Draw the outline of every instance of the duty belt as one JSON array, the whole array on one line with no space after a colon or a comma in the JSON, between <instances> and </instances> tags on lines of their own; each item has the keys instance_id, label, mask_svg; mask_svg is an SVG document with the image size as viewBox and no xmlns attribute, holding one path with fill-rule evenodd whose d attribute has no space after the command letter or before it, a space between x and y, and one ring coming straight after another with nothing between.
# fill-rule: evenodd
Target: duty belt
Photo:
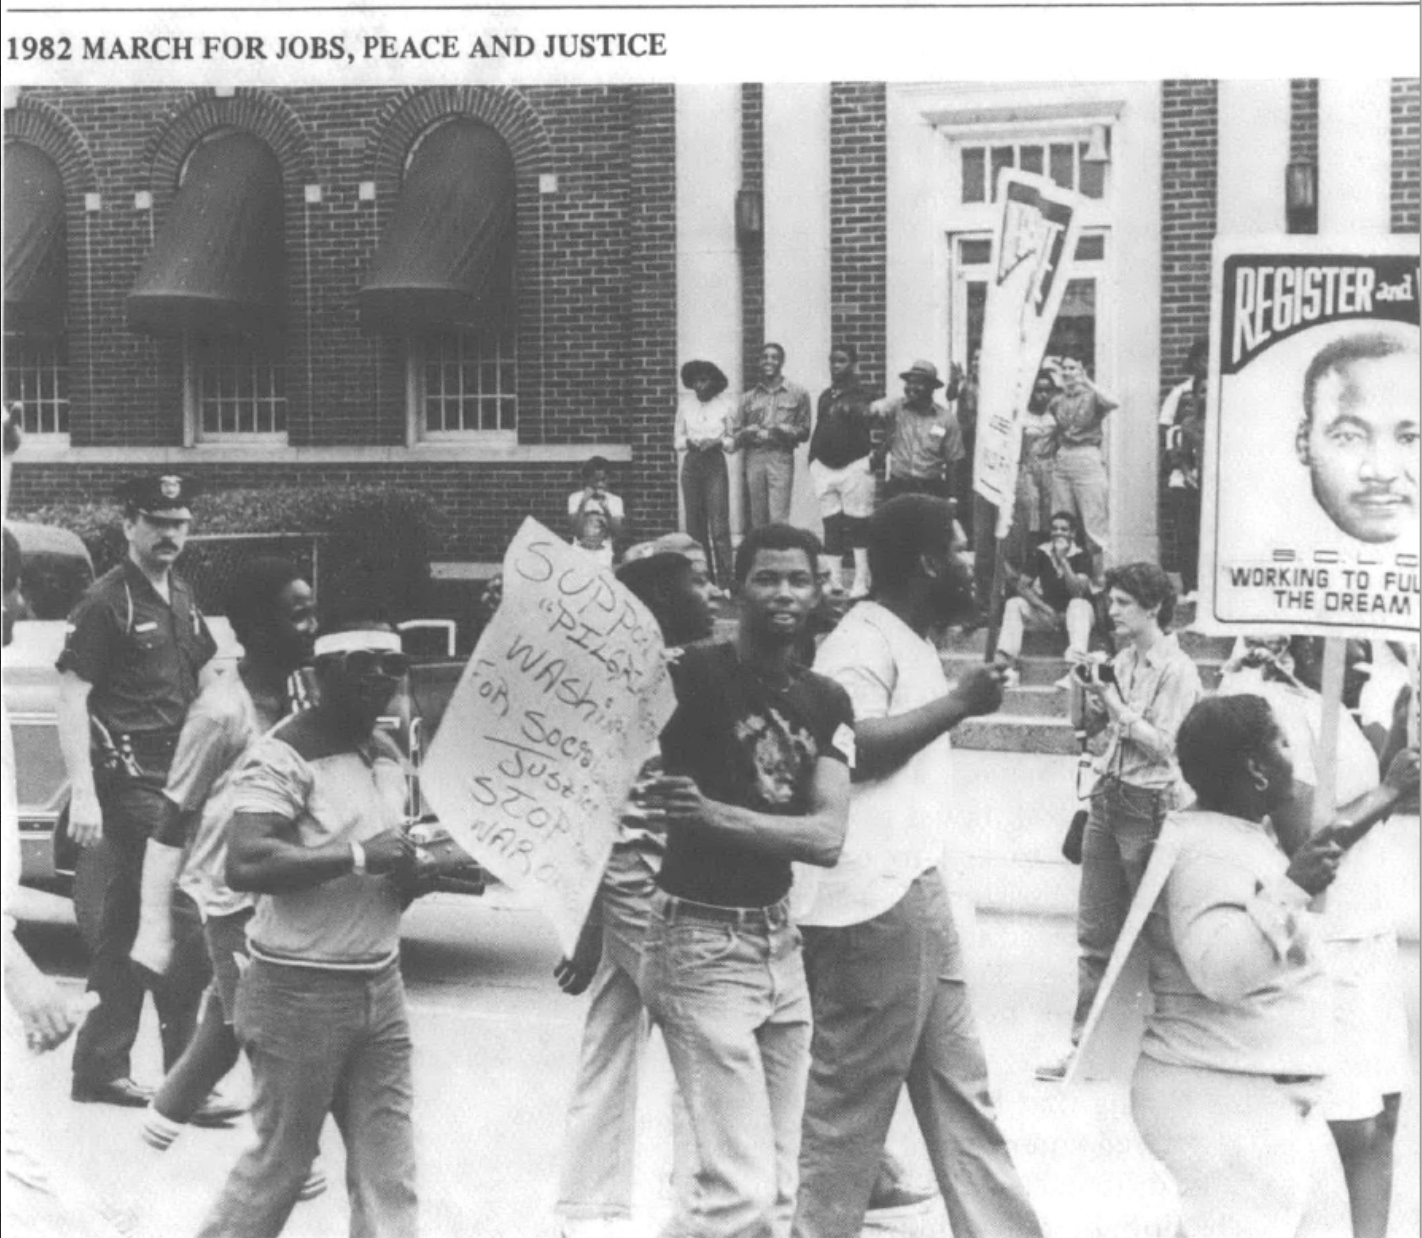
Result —
<instances>
[{"instance_id":1,"label":"duty belt","mask_svg":"<svg viewBox=\"0 0 1422 1238\"><path fill-rule=\"evenodd\" d=\"M120 732L111 730L98 719L90 717L92 763L96 769L109 774L132 778L166 774L177 746L180 728L170 728L139 732Z\"/></svg>"}]
</instances>

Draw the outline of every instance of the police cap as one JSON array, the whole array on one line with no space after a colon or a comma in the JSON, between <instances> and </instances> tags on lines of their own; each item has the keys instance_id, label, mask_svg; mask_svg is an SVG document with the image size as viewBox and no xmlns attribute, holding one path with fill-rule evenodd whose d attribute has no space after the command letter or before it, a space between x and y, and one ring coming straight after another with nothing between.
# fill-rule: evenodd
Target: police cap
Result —
<instances>
[{"instance_id":1,"label":"police cap","mask_svg":"<svg viewBox=\"0 0 1422 1238\"><path fill-rule=\"evenodd\" d=\"M120 498L129 517L140 514L170 519L191 520L189 504L195 493L194 483L189 479L173 473L147 475L129 479L120 489Z\"/></svg>"}]
</instances>

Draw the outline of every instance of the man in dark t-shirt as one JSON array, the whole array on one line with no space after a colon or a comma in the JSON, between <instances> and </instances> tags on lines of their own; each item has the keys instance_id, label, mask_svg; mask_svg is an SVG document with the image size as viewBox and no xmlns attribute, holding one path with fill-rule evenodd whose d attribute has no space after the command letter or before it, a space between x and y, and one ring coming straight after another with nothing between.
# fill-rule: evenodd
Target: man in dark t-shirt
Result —
<instances>
[{"instance_id":1,"label":"man in dark t-shirt","mask_svg":"<svg viewBox=\"0 0 1422 1238\"><path fill-rule=\"evenodd\" d=\"M679 707L661 736L664 775L647 783L641 799L643 809L666 823L667 845L643 949L643 997L662 1032L692 1124L699 1161L692 1220L703 1238L787 1233L796 1195L800 1124L809 1062L810 1010L798 934L787 918L792 861L831 867L837 860L846 827L853 746L852 709L844 689L796 663L792 649L817 599L817 539L785 524L754 528L740 546L735 563L742 620L736 642L685 650L673 670Z\"/></svg>"},{"instance_id":2,"label":"man in dark t-shirt","mask_svg":"<svg viewBox=\"0 0 1422 1238\"><path fill-rule=\"evenodd\" d=\"M1028 569L1016 578L1016 595L1006 601L997 650L998 658L1014 664L1020 656L1024 631L1067 631L1069 655L1084 656L1087 652L1095 616L1092 601L1091 557L1078 540L1076 519L1070 512L1055 512L1050 521L1050 540L1034 548Z\"/></svg>"}]
</instances>

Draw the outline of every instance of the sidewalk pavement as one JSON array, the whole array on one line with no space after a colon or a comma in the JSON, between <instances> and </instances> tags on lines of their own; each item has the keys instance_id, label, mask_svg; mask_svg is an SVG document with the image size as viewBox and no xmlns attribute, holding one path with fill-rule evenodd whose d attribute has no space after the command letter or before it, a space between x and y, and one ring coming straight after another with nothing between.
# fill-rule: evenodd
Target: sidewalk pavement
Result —
<instances>
[{"instance_id":1,"label":"sidewalk pavement","mask_svg":"<svg viewBox=\"0 0 1422 1238\"><path fill-rule=\"evenodd\" d=\"M550 974L559 952L545 921L518 897L498 887L482 900L436 895L415 905L407 919L405 962L415 1042L416 1124L424 1234L432 1238L478 1233L495 1238L555 1238L556 1178L563 1117L576 1060L585 1002L560 995ZM1033 1067L1064 1052L1075 983L1075 931L1067 918L970 913L960 896L954 909L964 926L977 1014L1003 1128L1050 1238L1150 1238L1169 1211L1169 1192L1135 1139L1121 1091L1086 1092L1033 1080ZM50 1153L76 1176L128 1209L145 1236L193 1233L251 1131L246 1121L229 1131L187 1131L167 1154L153 1153L138 1140L139 1112L68 1102L68 1049L24 1065L30 1093L42 1116ZM655 1037L648 1058L639 1117L635 1224L629 1238L651 1238L669 1207L670 1071ZM1392 1234L1418 1233L1418 950L1408 944L1401 963L1408 1000L1414 1072L1403 1100ZM285 1232L291 1238L327 1238L347 1231L342 1149L332 1124L321 1141L331 1191L296 1210ZM918 1215L896 1218L874 1233L947 1238L946 1222L937 1203ZM904 1104L890 1139L916 1180L932 1181ZM244 1067L224 1089L239 1099L247 1094ZM156 1062L140 1058L134 1073L144 1081L156 1078ZM147 1027L139 1043L152 1054L157 1036Z\"/></svg>"}]
</instances>

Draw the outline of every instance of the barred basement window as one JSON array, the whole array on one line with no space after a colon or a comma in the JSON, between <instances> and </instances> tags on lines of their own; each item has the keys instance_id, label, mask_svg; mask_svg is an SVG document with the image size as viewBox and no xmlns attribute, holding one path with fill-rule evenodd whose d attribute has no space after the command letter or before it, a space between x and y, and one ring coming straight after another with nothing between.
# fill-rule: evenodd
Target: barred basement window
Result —
<instances>
[{"instance_id":1,"label":"barred basement window","mask_svg":"<svg viewBox=\"0 0 1422 1238\"><path fill-rule=\"evenodd\" d=\"M7 332L4 336L4 382L6 403L20 402L23 406L22 428L27 435L53 437L67 435L69 402L67 349L64 337L29 337Z\"/></svg>"},{"instance_id":2,"label":"barred basement window","mask_svg":"<svg viewBox=\"0 0 1422 1238\"><path fill-rule=\"evenodd\" d=\"M514 340L510 335L497 336L480 332L459 332L418 337L410 342L409 367L411 404L419 418L418 437L430 440L496 432L515 433L517 424L517 361Z\"/></svg>"},{"instance_id":3,"label":"barred basement window","mask_svg":"<svg viewBox=\"0 0 1422 1238\"><path fill-rule=\"evenodd\" d=\"M1105 164L1085 159L1089 147L1087 142L1060 142L1010 143L961 147L961 195L963 204L996 201L997 172L1004 167L1014 167L1026 172L1048 175L1060 187L1078 190L1087 198L1102 199L1105 192Z\"/></svg>"},{"instance_id":4,"label":"barred basement window","mask_svg":"<svg viewBox=\"0 0 1422 1238\"><path fill-rule=\"evenodd\" d=\"M273 347L241 338L202 339L186 338L186 367L189 420L195 441L284 442L287 428L284 362Z\"/></svg>"}]
</instances>

